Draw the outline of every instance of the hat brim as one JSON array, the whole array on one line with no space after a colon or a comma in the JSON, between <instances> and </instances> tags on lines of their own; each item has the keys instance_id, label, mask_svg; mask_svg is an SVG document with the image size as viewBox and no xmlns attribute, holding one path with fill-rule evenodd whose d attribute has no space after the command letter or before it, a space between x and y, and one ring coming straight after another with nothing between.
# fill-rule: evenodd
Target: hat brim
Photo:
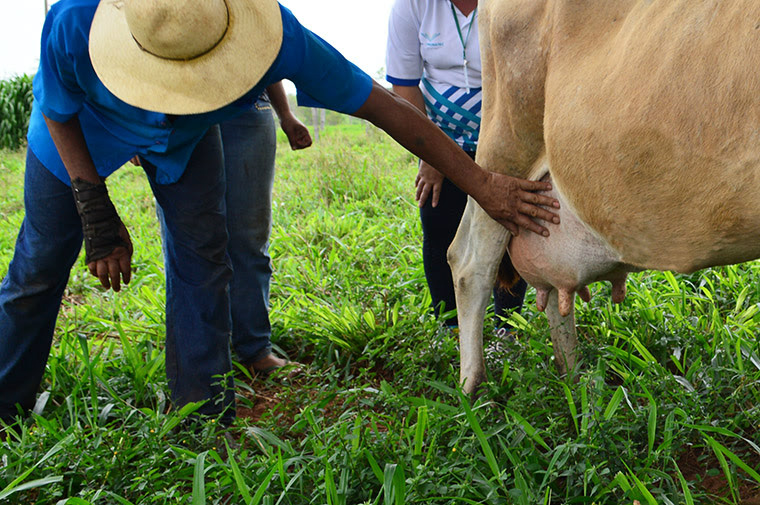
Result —
<instances>
[{"instance_id":1,"label":"hat brim","mask_svg":"<svg viewBox=\"0 0 760 505\"><path fill-rule=\"evenodd\" d=\"M158 57L141 49L129 30L121 0L102 0L97 8L90 31L89 52L94 70L107 89L124 102L143 109L170 114L198 114L218 109L241 97L258 83L278 55L282 41L282 21L278 2L274 0L226 0L229 12L229 25L225 36L212 50L196 58L188 60L171 60Z\"/></svg>"}]
</instances>

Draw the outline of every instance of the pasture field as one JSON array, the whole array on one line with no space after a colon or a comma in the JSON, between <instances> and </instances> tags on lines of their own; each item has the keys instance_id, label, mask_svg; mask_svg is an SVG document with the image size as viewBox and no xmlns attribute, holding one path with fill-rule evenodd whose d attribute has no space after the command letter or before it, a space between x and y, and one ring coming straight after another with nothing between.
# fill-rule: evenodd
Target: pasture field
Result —
<instances>
[{"instance_id":1,"label":"pasture field","mask_svg":"<svg viewBox=\"0 0 760 505\"><path fill-rule=\"evenodd\" d=\"M226 433L212 421L200 429L189 429L182 421L193 407L176 411L169 403L163 363L163 278L160 245L152 197L140 169L128 166L109 180L110 191L135 245L133 282L120 293L103 292L79 261L70 278L36 412L19 434L7 433L0 449L0 502L18 504L424 504L760 504L760 262L717 268L688 275L647 272L631 276L625 303L612 306L607 285L593 285L591 304L577 306L581 363L577 381L565 381L555 372L545 316L536 312L531 288L522 314L512 316L519 329L514 340L486 339L490 380L476 400L458 391L457 339L431 318L421 259L421 233L413 194L416 160L380 131L357 125L329 128L317 146L294 154L280 137L274 200L272 317L275 344L287 356L304 364L304 373L292 378L253 379L237 369L239 419ZM5 273L22 216L23 152L0 152L0 272Z\"/></svg>"}]
</instances>

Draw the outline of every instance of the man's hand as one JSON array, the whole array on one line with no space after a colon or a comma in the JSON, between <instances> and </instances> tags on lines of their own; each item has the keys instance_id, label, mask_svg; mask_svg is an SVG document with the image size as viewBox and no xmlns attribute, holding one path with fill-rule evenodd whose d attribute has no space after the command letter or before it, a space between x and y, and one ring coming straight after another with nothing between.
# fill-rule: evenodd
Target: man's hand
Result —
<instances>
[{"instance_id":1,"label":"man's hand","mask_svg":"<svg viewBox=\"0 0 760 505\"><path fill-rule=\"evenodd\" d=\"M308 129L293 113L284 113L280 121L282 130L283 130L287 137L292 150L298 150L310 147L312 144L312 139Z\"/></svg>"},{"instance_id":2,"label":"man's hand","mask_svg":"<svg viewBox=\"0 0 760 505\"><path fill-rule=\"evenodd\" d=\"M420 208L424 206L427 200L428 196L432 197L431 203L432 207L437 207L443 183L444 177L440 172L424 161L420 161L420 164L417 176L415 180L416 194L416 200Z\"/></svg>"},{"instance_id":3,"label":"man's hand","mask_svg":"<svg viewBox=\"0 0 760 505\"><path fill-rule=\"evenodd\" d=\"M312 145L312 140L308 129L292 112L281 80L266 87L266 90L271 104L280 120L280 124L288 139L290 145L293 150L297 150L307 148Z\"/></svg>"},{"instance_id":4,"label":"man's hand","mask_svg":"<svg viewBox=\"0 0 760 505\"><path fill-rule=\"evenodd\" d=\"M91 274L98 277L104 289L113 288L115 292L120 290L120 277L127 285L131 277L131 259L133 248L129 235L109 197L105 182L93 183L76 177L71 183L77 210L81 219L87 264Z\"/></svg>"},{"instance_id":5,"label":"man's hand","mask_svg":"<svg viewBox=\"0 0 760 505\"><path fill-rule=\"evenodd\" d=\"M515 235L519 235L519 229L524 228L544 236L549 236L548 229L538 224L537 219L559 224L560 220L557 214L545 208L559 209L559 202L553 198L539 193L543 191L549 191L553 188L549 182L529 181L495 173L489 173L487 180L476 199L482 208L494 219L499 222Z\"/></svg>"},{"instance_id":6,"label":"man's hand","mask_svg":"<svg viewBox=\"0 0 760 505\"><path fill-rule=\"evenodd\" d=\"M109 255L96 261L92 261L87 264L89 270L92 275L99 278L102 286L106 289L112 288L116 292L121 290L120 279L123 279L124 284L128 284L131 279L131 259L133 252L133 246L128 231L122 223L119 230L119 237L124 241L125 245L115 247Z\"/></svg>"}]
</instances>

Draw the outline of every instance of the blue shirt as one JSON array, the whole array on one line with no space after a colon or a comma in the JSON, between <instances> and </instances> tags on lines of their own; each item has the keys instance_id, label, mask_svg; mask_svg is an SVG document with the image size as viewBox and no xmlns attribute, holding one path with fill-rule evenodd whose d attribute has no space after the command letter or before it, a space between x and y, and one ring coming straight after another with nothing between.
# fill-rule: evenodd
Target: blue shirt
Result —
<instances>
[{"instance_id":1,"label":"blue shirt","mask_svg":"<svg viewBox=\"0 0 760 505\"><path fill-rule=\"evenodd\" d=\"M279 54L259 83L240 99L218 110L201 114L169 117L165 114L148 111L126 104L111 93L98 78L90 61L88 49L90 27L99 0L62 0L52 5L43 29L39 69L34 78L34 101L27 138L29 147L45 166L64 183L70 184L69 177L46 126L43 115L58 122L64 122L78 115L88 148L99 174L105 178L137 154L157 167L156 181L162 184L173 183L181 177L194 148L210 126L235 116L252 106L267 86L283 79L291 80L297 86L299 103L312 106L321 106L345 113L355 112L367 99L372 87L372 79L319 37L303 27L288 9L280 6L283 24L283 40Z\"/></svg>"}]
</instances>

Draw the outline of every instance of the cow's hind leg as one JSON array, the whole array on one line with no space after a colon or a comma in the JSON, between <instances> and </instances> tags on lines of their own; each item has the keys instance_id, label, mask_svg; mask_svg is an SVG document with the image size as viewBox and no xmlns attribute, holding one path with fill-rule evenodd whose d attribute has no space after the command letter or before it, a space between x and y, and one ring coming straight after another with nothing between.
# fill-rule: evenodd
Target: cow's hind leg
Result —
<instances>
[{"instance_id":1,"label":"cow's hind leg","mask_svg":"<svg viewBox=\"0 0 760 505\"><path fill-rule=\"evenodd\" d=\"M571 297L569 305L569 312L566 316L562 316L560 312L559 301L559 293L555 287L549 294L545 311L550 325L550 333L554 349L555 362L559 373L564 376L573 371L576 361L576 353L577 339L574 312L574 293L567 295Z\"/></svg>"},{"instance_id":2,"label":"cow's hind leg","mask_svg":"<svg viewBox=\"0 0 760 505\"><path fill-rule=\"evenodd\" d=\"M505 228L486 214L473 198L468 198L468 202L455 238L448 251L448 260L451 267L455 289L460 335L460 378L465 392L472 393L485 378L485 370L482 339L485 313L495 281L499 265L505 253L509 235Z\"/></svg>"}]
</instances>

